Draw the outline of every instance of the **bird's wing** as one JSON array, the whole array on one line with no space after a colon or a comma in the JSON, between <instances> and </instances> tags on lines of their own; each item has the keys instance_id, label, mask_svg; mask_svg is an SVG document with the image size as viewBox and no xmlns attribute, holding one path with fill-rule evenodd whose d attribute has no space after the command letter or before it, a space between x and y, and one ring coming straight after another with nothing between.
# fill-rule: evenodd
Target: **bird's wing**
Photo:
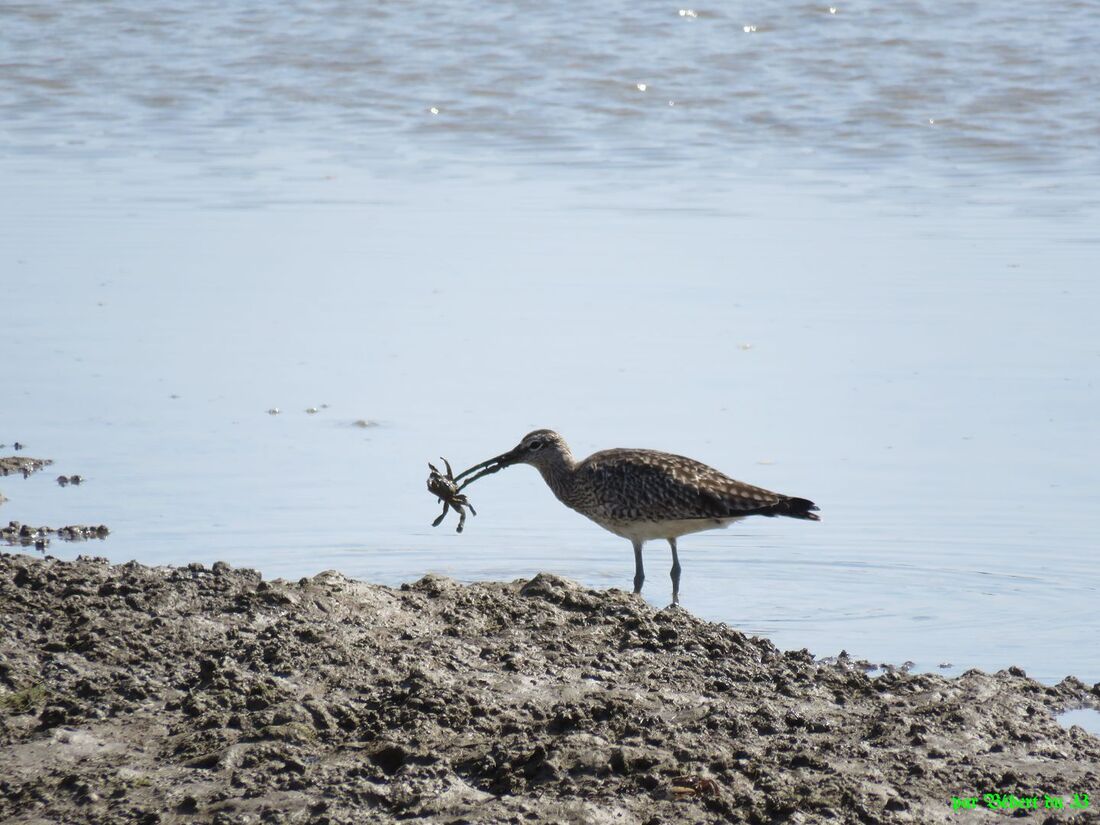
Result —
<instances>
[{"instance_id":1,"label":"bird's wing","mask_svg":"<svg viewBox=\"0 0 1100 825\"><path fill-rule=\"evenodd\" d=\"M690 458L656 451L616 449L594 453L576 468L583 486L592 498L591 505L607 518L615 520L679 520L701 518L731 518L766 512L788 497L734 480L715 469Z\"/></svg>"}]
</instances>

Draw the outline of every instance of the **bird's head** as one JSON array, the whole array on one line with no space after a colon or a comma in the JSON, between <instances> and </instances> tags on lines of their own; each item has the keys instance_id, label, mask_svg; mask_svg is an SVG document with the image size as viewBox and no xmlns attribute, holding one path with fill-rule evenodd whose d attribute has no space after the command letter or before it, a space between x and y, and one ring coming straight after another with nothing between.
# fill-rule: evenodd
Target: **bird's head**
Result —
<instances>
[{"instance_id":1,"label":"bird's head","mask_svg":"<svg viewBox=\"0 0 1100 825\"><path fill-rule=\"evenodd\" d=\"M571 459L571 452L563 437L554 431L547 429L539 429L527 434L514 449L497 458L505 466L520 463L524 463L539 467L560 463L566 459Z\"/></svg>"},{"instance_id":2,"label":"bird's head","mask_svg":"<svg viewBox=\"0 0 1100 825\"><path fill-rule=\"evenodd\" d=\"M484 474L491 473L515 464L526 463L542 470L560 465L572 465L572 454L565 440L557 433L548 429L539 429L529 433L511 450L467 469L455 478L457 480L476 472L478 477ZM474 479L470 478L466 483Z\"/></svg>"}]
</instances>

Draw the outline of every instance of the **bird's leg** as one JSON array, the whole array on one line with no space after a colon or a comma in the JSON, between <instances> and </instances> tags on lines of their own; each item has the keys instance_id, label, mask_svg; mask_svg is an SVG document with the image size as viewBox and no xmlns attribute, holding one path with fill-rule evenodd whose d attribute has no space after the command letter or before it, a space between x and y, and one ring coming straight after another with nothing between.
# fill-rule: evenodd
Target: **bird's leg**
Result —
<instances>
[{"instance_id":1,"label":"bird's leg","mask_svg":"<svg viewBox=\"0 0 1100 825\"><path fill-rule=\"evenodd\" d=\"M444 508L441 514L433 521L432 526L435 527L442 523L450 508L450 504L444 501Z\"/></svg>"},{"instance_id":2,"label":"bird's leg","mask_svg":"<svg viewBox=\"0 0 1100 825\"><path fill-rule=\"evenodd\" d=\"M670 573L673 588L672 603L678 605L678 594L680 579L681 568L678 557L676 539L675 537L667 539L671 548L673 563Z\"/></svg>"},{"instance_id":3,"label":"bird's leg","mask_svg":"<svg viewBox=\"0 0 1100 825\"><path fill-rule=\"evenodd\" d=\"M642 541L633 541L633 545L635 560L634 594L640 594L645 579L642 555Z\"/></svg>"}]
</instances>

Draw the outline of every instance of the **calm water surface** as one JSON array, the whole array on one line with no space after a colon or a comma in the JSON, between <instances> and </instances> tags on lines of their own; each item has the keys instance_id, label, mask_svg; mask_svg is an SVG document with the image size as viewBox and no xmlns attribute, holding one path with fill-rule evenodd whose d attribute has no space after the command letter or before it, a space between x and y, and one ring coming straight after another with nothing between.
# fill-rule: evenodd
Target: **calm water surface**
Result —
<instances>
[{"instance_id":1,"label":"calm water surface","mask_svg":"<svg viewBox=\"0 0 1100 825\"><path fill-rule=\"evenodd\" d=\"M579 455L610 446L649 446L694 456L747 481L818 501L822 524L760 519L682 540L684 607L793 647L952 670L1020 665L1039 677L1100 679L1097 542L1100 531L1100 284L1100 118L1091 93L1100 78L1100 16L1094 4L731 4L711 8L624 1L586 9L520 3L498 8L460 1L398 4L31 3L0 7L0 387L0 441L58 463L32 479L2 479L0 518L37 524L108 523L106 542L49 547L60 557L86 552L155 564L223 560L292 578L329 568L391 585L434 570L464 580L525 578L546 569L598 587L630 587L631 547L559 505L531 468L515 467L469 488L478 512L462 535L429 525L439 509L424 489L427 462L442 454L463 467L503 451L539 425L560 429ZM646 597L668 602L667 547L649 545ZM58 488L57 473L88 476L82 487Z\"/></svg>"}]
</instances>

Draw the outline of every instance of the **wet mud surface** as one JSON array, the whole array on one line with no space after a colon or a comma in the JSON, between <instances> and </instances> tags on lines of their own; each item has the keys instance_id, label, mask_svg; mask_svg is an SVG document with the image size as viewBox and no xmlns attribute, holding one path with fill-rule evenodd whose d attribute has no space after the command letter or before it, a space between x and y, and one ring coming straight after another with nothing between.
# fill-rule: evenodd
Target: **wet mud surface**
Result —
<instances>
[{"instance_id":1,"label":"wet mud surface","mask_svg":"<svg viewBox=\"0 0 1100 825\"><path fill-rule=\"evenodd\" d=\"M15 474L21 475L25 478L54 462L48 459L38 459L27 456L0 456L0 476L7 476Z\"/></svg>"},{"instance_id":2,"label":"wet mud surface","mask_svg":"<svg viewBox=\"0 0 1100 825\"><path fill-rule=\"evenodd\" d=\"M844 656L825 663L673 608L658 610L622 591L594 591L545 573L528 582L463 585L436 576L396 589L355 582L331 572L297 582L264 582L257 573L224 565L152 568L83 557L72 562L0 553L0 822L349 823L394 821L583 823L746 822L928 823L988 820L986 811L952 810L953 796L1100 793L1100 741L1079 728L1062 729L1052 713L1072 706L1100 707L1100 690L1070 678L1048 687L1013 669L990 675L973 670L956 678L892 671L873 677ZM1100 822L1093 810L1017 812L1035 822Z\"/></svg>"},{"instance_id":3,"label":"wet mud surface","mask_svg":"<svg viewBox=\"0 0 1100 825\"><path fill-rule=\"evenodd\" d=\"M55 528L48 526L35 526L23 524L18 521L10 521L7 526L0 527L0 540L10 545L33 546L43 548L49 544L51 536L69 541L78 541L94 539L105 539L109 534L109 528L105 525L71 525Z\"/></svg>"}]
</instances>

